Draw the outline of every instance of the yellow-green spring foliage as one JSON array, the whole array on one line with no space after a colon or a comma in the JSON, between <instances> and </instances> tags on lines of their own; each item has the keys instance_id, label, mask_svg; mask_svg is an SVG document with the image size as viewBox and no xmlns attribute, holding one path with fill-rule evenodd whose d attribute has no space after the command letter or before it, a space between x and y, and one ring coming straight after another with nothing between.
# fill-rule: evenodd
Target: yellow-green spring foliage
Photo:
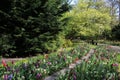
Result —
<instances>
[{"instance_id":1,"label":"yellow-green spring foliage","mask_svg":"<svg viewBox=\"0 0 120 80\"><path fill-rule=\"evenodd\" d=\"M90 5L90 1L84 0L80 0L76 6L75 5L72 11L71 9L71 11L64 14L64 17L69 17L70 19L68 23L67 28L70 28L66 30L68 30L68 34L67 35L70 36L69 33L73 32L72 33L74 34L70 34L75 37L76 37L80 36L78 37L88 37L86 38L93 37L91 38L98 36L100 36L104 31L108 31L112 29L110 28L111 16L110 18L109 14L106 10L106 13L104 7L102 12L101 7L100 10L96 8L95 7L94 5Z\"/></svg>"}]
</instances>

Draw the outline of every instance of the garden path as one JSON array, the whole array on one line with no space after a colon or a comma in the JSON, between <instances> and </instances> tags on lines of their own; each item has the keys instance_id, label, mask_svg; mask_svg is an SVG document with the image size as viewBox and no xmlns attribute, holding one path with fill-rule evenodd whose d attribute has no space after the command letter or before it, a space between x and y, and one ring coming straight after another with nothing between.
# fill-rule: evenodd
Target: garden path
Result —
<instances>
[{"instance_id":1,"label":"garden path","mask_svg":"<svg viewBox=\"0 0 120 80\"><path fill-rule=\"evenodd\" d=\"M120 53L120 47L118 46L109 46L111 47L107 49L110 49L116 52Z\"/></svg>"},{"instance_id":2,"label":"garden path","mask_svg":"<svg viewBox=\"0 0 120 80\"><path fill-rule=\"evenodd\" d=\"M2 60L4 60L6 62L17 61L25 59L26 58L2 58Z\"/></svg>"},{"instance_id":3,"label":"garden path","mask_svg":"<svg viewBox=\"0 0 120 80\"><path fill-rule=\"evenodd\" d=\"M112 50L116 52L120 53L120 46L116 46L105 44L99 44L97 45L101 45L106 46L104 45L109 46L107 48L108 50Z\"/></svg>"}]
</instances>

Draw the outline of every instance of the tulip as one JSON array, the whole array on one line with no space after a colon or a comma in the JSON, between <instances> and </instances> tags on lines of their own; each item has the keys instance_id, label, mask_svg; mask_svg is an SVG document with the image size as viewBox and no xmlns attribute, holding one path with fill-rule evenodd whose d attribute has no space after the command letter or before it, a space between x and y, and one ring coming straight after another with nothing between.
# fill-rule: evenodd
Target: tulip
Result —
<instances>
[{"instance_id":1,"label":"tulip","mask_svg":"<svg viewBox=\"0 0 120 80\"><path fill-rule=\"evenodd\" d=\"M5 67L7 67L7 63L3 60L2 61L2 65Z\"/></svg>"},{"instance_id":2,"label":"tulip","mask_svg":"<svg viewBox=\"0 0 120 80\"><path fill-rule=\"evenodd\" d=\"M48 65L51 65L51 62L48 62Z\"/></svg>"},{"instance_id":3,"label":"tulip","mask_svg":"<svg viewBox=\"0 0 120 80\"><path fill-rule=\"evenodd\" d=\"M4 80L8 80L8 75L6 75L8 74L4 75Z\"/></svg>"},{"instance_id":4,"label":"tulip","mask_svg":"<svg viewBox=\"0 0 120 80\"><path fill-rule=\"evenodd\" d=\"M12 59L11 63L14 64L14 61Z\"/></svg>"},{"instance_id":5,"label":"tulip","mask_svg":"<svg viewBox=\"0 0 120 80\"><path fill-rule=\"evenodd\" d=\"M77 80L76 73L73 73L73 80Z\"/></svg>"},{"instance_id":6,"label":"tulip","mask_svg":"<svg viewBox=\"0 0 120 80\"><path fill-rule=\"evenodd\" d=\"M77 62L79 59L80 58L75 58L74 62Z\"/></svg>"},{"instance_id":7,"label":"tulip","mask_svg":"<svg viewBox=\"0 0 120 80\"><path fill-rule=\"evenodd\" d=\"M37 80L38 79L40 79L42 75L39 73L36 75Z\"/></svg>"},{"instance_id":8,"label":"tulip","mask_svg":"<svg viewBox=\"0 0 120 80\"><path fill-rule=\"evenodd\" d=\"M36 62L35 67L38 68L39 66L38 62L37 64Z\"/></svg>"},{"instance_id":9,"label":"tulip","mask_svg":"<svg viewBox=\"0 0 120 80\"><path fill-rule=\"evenodd\" d=\"M12 69L8 66L7 69L9 71Z\"/></svg>"},{"instance_id":10,"label":"tulip","mask_svg":"<svg viewBox=\"0 0 120 80\"><path fill-rule=\"evenodd\" d=\"M8 76L8 80L12 80L13 76L13 74L11 74Z\"/></svg>"},{"instance_id":11,"label":"tulip","mask_svg":"<svg viewBox=\"0 0 120 80\"><path fill-rule=\"evenodd\" d=\"M112 66L119 66L117 65L119 64L116 63L112 64Z\"/></svg>"}]
</instances>

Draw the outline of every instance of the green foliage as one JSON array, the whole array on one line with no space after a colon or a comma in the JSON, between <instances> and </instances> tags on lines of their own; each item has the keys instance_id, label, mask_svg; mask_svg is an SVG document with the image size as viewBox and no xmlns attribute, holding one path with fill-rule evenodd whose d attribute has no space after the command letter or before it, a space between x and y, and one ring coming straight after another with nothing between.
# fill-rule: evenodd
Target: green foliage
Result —
<instances>
[{"instance_id":1,"label":"green foliage","mask_svg":"<svg viewBox=\"0 0 120 80\"><path fill-rule=\"evenodd\" d=\"M120 24L118 25L117 25L113 28L112 29L112 39L120 40L120 35L119 37L120 33Z\"/></svg>"},{"instance_id":2,"label":"green foliage","mask_svg":"<svg viewBox=\"0 0 120 80\"><path fill-rule=\"evenodd\" d=\"M9 35L1 35L0 38L0 50L5 52L1 53L0 54L0 55L4 55L7 56L7 54L5 53L9 53L10 50L11 52L13 53L9 55L11 55L15 52L9 49L14 48L15 48L14 43L11 39L11 36ZM11 40L8 40L9 39Z\"/></svg>"},{"instance_id":3,"label":"green foliage","mask_svg":"<svg viewBox=\"0 0 120 80\"><path fill-rule=\"evenodd\" d=\"M62 21L59 20L63 13L69 10L69 5L67 1L68 0L57 0L59 1L53 0L5 0L7 1L2 0L1 2L0 9L0 51L3 55L5 53L9 53L10 56L12 52L13 53L17 53L17 55L26 55L23 53L34 53L47 52L53 48L55 50L57 46L55 45L58 44L57 40L57 36L62 29L61 27L62 25ZM9 6L4 6L6 5L8 5L9 3Z\"/></svg>"},{"instance_id":4,"label":"green foliage","mask_svg":"<svg viewBox=\"0 0 120 80\"><path fill-rule=\"evenodd\" d=\"M71 40L66 40L64 46L65 47L69 47L73 46L73 44Z\"/></svg>"},{"instance_id":5,"label":"green foliage","mask_svg":"<svg viewBox=\"0 0 120 80\"><path fill-rule=\"evenodd\" d=\"M117 55L116 57L116 61L120 63L120 55ZM119 53L118 52L118 54L119 54Z\"/></svg>"},{"instance_id":6,"label":"green foliage","mask_svg":"<svg viewBox=\"0 0 120 80\"><path fill-rule=\"evenodd\" d=\"M70 20L68 21L68 25L65 27L66 37L71 39L72 38L80 37L81 38L95 38L101 35L103 35L101 34L105 31L109 31L111 28L110 29L110 24L111 18L107 12L105 13L102 12L102 10L100 11L92 6L90 8L90 3L86 2L88 1L82 0L74 7L74 9L69 12L65 13L64 16L65 18L69 18Z\"/></svg>"}]
</instances>

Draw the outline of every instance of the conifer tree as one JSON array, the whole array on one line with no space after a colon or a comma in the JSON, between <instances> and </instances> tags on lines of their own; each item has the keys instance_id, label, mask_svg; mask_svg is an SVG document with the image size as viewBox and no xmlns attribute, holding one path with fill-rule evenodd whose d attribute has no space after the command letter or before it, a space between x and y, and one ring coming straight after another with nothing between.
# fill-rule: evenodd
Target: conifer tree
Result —
<instances>
[{"instance_id":1,"label":"conifer tree","mask_svg":"<svg viewBox=\"0 0 120 80\"><path fill-rule=\"evenodd\" d=\"M25 55L22 53L36 53L43 52L47 52L50 50L45 46L48 46L52 44L52 40L53 41L57 40L57 36L62 29L61 26L62 22L59 19L62 15L65 12L69 10L69 5L67 0L2 0L0 3L0 34L0 49L1 53L9 53L9 55L11 55L15 53L17 53L17 55Z\"/></svg>"}]
</instances>

